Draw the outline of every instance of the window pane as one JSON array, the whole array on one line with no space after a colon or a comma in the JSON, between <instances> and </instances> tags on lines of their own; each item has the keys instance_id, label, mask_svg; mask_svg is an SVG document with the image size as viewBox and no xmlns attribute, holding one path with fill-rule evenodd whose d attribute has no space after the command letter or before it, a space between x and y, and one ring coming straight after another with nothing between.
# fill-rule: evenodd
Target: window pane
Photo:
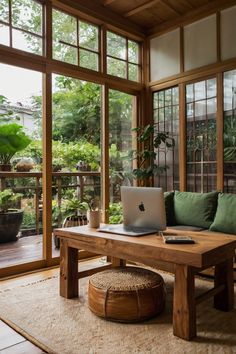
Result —
<instances>
[{"instance_id":1,"label":"window pane","mask_svg":"<svg viewBox=\"0 0 236 354\"><path fill-rule=\"evenodd\" d=\"M12 0L12 22L14 26L27 30L33 33L42 34L42 6L38 3L34 1L30 0Z\"/></svg>"},{"instance_id":2,"label":"window pane","mask_svg":"<svg viewBox=\"0 0 236 354\"><path fill-rule=\"evenodd\" d=\"M134 96L114 90L109 90L109 157L110 179L110 203L120 203L120 185L132 185L133 181L132 170L134 167L134 162L126 158L128 154L134 147L132 143L132 128L134 128L134 122L133 118L135 114L135 101ZM114 223L122 221L113 218L109 221Z\"/></svg>"},{"instance_id":3,"label":"window pane","mask_svg":"<svg viewBox=\"0 0 236 354\"><path fill-rule=\"evenodd\" d=\"M128 71L129 69L128 75L128 79L134 81L138 81L139 75L139 73L138 66L133 64L128 64Z\"/></svg>"},{"instance_id":4,"label":"window pane","mask_svg":"<svg viewBox=\"0 0 236 354\"><path fill-rule=\"evenodd\" d=\"M42 193L42 171L39 170L42 154L42 73L4 64L0 64L0 95L1 99L0 104L0 124L18 124L24 132L31 140L28 146L14 154L11 160L11 165L16 169L28 166L31 170L32 176L23 175L17 176L16 171L14 178L9 175L1 186L3 189L8 188L21 194L17 209L23 210L23 218L17 240L18 241L6 243L0 243L0 268L39 260L43 258L42 235L42 216L36 196L41 199ZM3 257L4 253L8 257Z\"/></svg>"},{"instance_id":5,"label":"window pane","mask_svg":"<svg viewBox=\"0 0 236 354\"><path fill-rule=\"evenodd\" d=\"M194 95L193 86L194 85L190 84L186 86L186 101L189 102L193 102L194 98Z\"/></svg>"},{"instance_id":6,"label":"window pane","mask_svg":"<svg viewBox=\"0 0 236 354\"><path fill-rule=\"evenodd\" d=\"M69 44L77 45L77 19L64 13L56 10L53 10L53 39L56 43L61 41L65 42Z\"/></svg>"},{"instance_id":7,"label":"window pane","mask_svg":"<svg viewBox=\"0 0 236 354\"><path fill-rule=\"evenodd\" d=\"M235 112L236 104L236 70L232 70L224 74L224 133L223 137L224 141L224 191L228 193L236 193L236 110Z\"/></svg>"},{"instance_id":8,"label":"window pane","mask_svg":"<svg viewBox=\"0 0 236 354\"><path fill-rule=\"evenodd\" d=\"M213 97L217 96L216 95L216 80L214 79L209 79L211 80L207 80L207 96L208 98Z\"/></svg>"},{"instance_id":9,"label":"window pane","mask_svg":"<svg viewBox=\"0 0 236 354\"><path fill-rule=\"evenodd\" d=\"M20 31L16 30L13 29L12 32L13 43L13 47L18 49L26 51L32 53L40 55L42 55L42 39L33 35Z\"/></svg>"},{"instance_id":10,"label":"window pane","mask_svg":"<svg viewBox=\"0 0 236 354\"><path fill-rule=\"evenodd\" d=\"M4 25L0 24L0 44L7 45L9 46L10 42L9 44L9 27Z\"/></svg>"},{"instance_id":11,"label":"window pane","mask_svg":"<svg viewBox=\"0 0 236 354\"><path fill-rule=\"evenodd\" d=\"M9 1L7 0L1 0L0 3L0 20L8 23L9 21Z\"/></svg>"},{"instance_id":12,"label":"window pane","mask_svg":"<svg viewBox=\"0 0 236 354\"><path fill-rule=\"evenodd\" d=\"M202 81L194 84L194 88L195 100L198 100L205 99L206 95L206 87L205 83L207 82L204 81Z\"/></svg>"},{"instance_id":13,"label":"window pane","mask_svg":"<svg viewBox=\"0 0 236 354\"><path fill-rule=\"evenodd\" d=\"M84 50L80 49L79 54L80 52L80 64L78 64L82 67L87 68L89 69L98 71L98 54Z\"/></svg>"},{"instance_id":14,"label":"window pane","mask_svg":"<svg viewBox=\"0 0 236 354\"><path fill-rule=\"evenodd\" d=\"M92 25L85 22L79 21L79 45L84 48L91 49L95 51L98 51L98 27Z\"/></svg>"},{"instance_id":15,"label":"window pane","mask_svg":"<svg viewBox=\"0 0 236 354\"><path fill-rule=\"evenodd\" d=\"M138 64L139 62L139 47L138 43L134 42L135 41L128 40L128 61L134 63Z\"/></svg>"},{"instance_id":16,"label":"window pane","mask_svg":"<svg viewBox=\"0 0 236 354\"><path fill-rule=\"evenodd\" d=\"M125 62L111 58L108 57L107 60L107 70L108 74L116 76L123 78L126 78L126 62Z\"/></svg>"},{"instance_id":17,"label":"window pane","mask_svg":"<svg viewBox=\"0 0 236 354\"><path fill-rule=\"evenodd\" d=\"M210 115L208 114L212 114L216 113L216 98L212 98L212 99L207 100L207 114Z\"/></svg>"},{"instance_id":18,"label":"window pane","mask_svg":"<svg viewBox=\"0 0 236 354\"><path fill-rule=\"evenodd\" d=\"M107 54L117 58L124 59L126 58L126 40L125 38L108 31L107 34Z\"/></svg>"},{"instance_id":19,"label":"window pane","mask_svg":"<svg viewBox=\"0 0 236 354\"><path fill-rule=\"evenodd\" d=\"M78 53L77 48L69 46L69 45L57 43L54 43L54 48L53 57L54 59L63 61L71 64L78 65Z\"/></svg>"},{"instance_id":20,"label":"window pane","mask_svg":"<svg viewBox=\"0 0 236 354\"><path fill-rule=\"evenodd\" d=\"M153 107L154 109L158 108L159 93L157 92L156 91L153 95Z\"/></svg>"},{"instance_id":21,"label":"window pane","mask_svg":"<svg viewBox=\"0 0 236 354\"><path fill-rule=\"evenodd\" d=\"M156 125L156 130L159 132L168 132L170 137L174 139L176 145L172 148L162 148L156 149L156 159L155 163L160 166L168 167L164 172L154 178L154 182L155 186L161 186L165 191L179 188L179 175L178 146L179 116L178 87L168 89L164 90L154 93L154 106L164 108L154 109L153 116L154 122ZM163 105L165 100L165 106Z\"/></svg>"},{"instance_id":22,"label":"window pane","mask_svg":"<svg viewBox=\"0 0 236 354\"><path fill-rule=\"evenodd\" d=\"M210 79L212 80L201 81L194 84L194 90L192 98L192 84L186 86L186 97L188 93L191 98L190 103L187 103L186 116L187 132L186 136L187 146L187 190L197 192L209 192L216 189L216 172L211 172L216 169L216 79ZM207 99L208 95L213 98Z\"/></svg>"}]
</instances>

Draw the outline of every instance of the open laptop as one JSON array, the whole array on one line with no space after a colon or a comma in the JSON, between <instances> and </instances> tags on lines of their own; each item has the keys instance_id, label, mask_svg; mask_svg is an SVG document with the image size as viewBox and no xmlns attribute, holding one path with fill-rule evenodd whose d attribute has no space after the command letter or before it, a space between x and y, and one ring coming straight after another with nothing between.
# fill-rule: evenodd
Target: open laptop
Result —
<instances>
[{"instance_id":1,"label":"open laptop","mask_svg":"<svg viewBox=\"0 0 236 354\"><path fill-rule=\"evenodd\" d=\"M139 236L158 232L166 229L166 217L163 190L161 188L149 187L131 187L121 186L121 199L123 210L123 224L107 224L100 227L99 231L131 236Z\"/></svg>"}]
</instances>

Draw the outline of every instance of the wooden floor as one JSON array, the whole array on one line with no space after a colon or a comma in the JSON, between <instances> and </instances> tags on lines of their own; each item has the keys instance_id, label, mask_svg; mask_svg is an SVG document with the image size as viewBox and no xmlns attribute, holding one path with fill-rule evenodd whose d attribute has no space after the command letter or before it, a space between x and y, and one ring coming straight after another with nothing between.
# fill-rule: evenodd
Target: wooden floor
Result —
<instances>
[{"instance_id":1,"label":"wooden floor","mask_svg":"<svg viewBox=\"0 0 236 354\"><path fill-rule=\"evenodd\" d=\"M25 263L42 259L42 235L36 235L32 236L29 236L21 238L14 242L4 243L0 243L0 268L8 267L13 265ZM59 257L59 250L54 247L53 241L52 249L52 253L53 257Z\"/></svg>"}]
</instances>

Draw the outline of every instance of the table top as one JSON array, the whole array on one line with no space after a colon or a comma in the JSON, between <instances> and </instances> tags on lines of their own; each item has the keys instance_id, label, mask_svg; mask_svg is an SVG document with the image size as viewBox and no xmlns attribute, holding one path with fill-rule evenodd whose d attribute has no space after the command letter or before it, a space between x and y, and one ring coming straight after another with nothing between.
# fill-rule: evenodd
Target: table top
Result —
<instances>
[{"instance_id":1,"label":"table top","mask_svg":"<svg viewBox=\"0 0 236 354\"><path fill-rule=\"evenodd\" d=\"M195 267L200 269L217 264L233 256L236 245L236 237L229 235L223 235L213 232L210 234L202 232L201 233L193 232L180 232L184 235L190 235L194 240L195 244L165 244L160 236L156 234L134 237L101 232L91 228L87 226L81 226L66 228L55 229L54 234L59 237L67 240L69 246L93 252L134 261L142 262L148 265L158 265L158 261L162 261L177 264L184 264ZM172 230L167 230L167 234L171 234Z\"/></svg>"}]
</instances>

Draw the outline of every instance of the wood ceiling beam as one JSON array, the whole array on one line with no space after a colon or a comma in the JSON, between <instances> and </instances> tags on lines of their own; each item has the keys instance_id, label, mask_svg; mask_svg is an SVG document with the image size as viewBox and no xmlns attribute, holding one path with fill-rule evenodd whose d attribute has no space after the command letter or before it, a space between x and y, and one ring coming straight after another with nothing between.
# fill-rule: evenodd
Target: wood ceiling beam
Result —
<instances>
[{"instance_id":1,"label":"wood ceiling beam","mask_svg":"<svg viewBox=\"0 0 236 354\"><path fill-rule=\"evenodd\" d=\"M117 0L104 0L103 3L104 6L110 5L112 3L116 1Z\"/></svg>"},{"instance_id":2,"label":"wood ceiling beam","mask_svg":"<svg viewBox=\"0 0 236 354\"><path fill-rule=\"evenodd\" d=\"M142 11L153 6L154 5L161 2L161 0L152 0L150 1L150 0L141 5L136 7L133 9L123 14L124 17L127 18L133 16L133 15Z\"/></svg>"},{"instance_id":3,"label":"wood ceiling beam","mask_svg":"<svg viewBox=\"0 0 236 354\"><path fill-rule=\"evenodd\" d=\"M160 3L165 7L167 7L165 8L170 10L170 11L176 15L181 16L182 14L182 13L178 11L178 10L168 3L167 4L166 0L161 0Z\"/></svg>"},{"instance_id":4,"label":"wood ceiling beam","mask_svg":"<svg viewBox=\"0 0 236 354\"><path fill-rule=\"evenodd\" d=\"M236 2L235 0L214 0L207 4L197 8L189 12L185 15L179 16L179 17L169 21L167 21L159 25L152 27L148 32L149 39L155 36L176 28L180 26L186 25L189 23L196 21L201 18L209 16L215 12L231 6L235 6Z\"/></svg>"}]
</instances>

